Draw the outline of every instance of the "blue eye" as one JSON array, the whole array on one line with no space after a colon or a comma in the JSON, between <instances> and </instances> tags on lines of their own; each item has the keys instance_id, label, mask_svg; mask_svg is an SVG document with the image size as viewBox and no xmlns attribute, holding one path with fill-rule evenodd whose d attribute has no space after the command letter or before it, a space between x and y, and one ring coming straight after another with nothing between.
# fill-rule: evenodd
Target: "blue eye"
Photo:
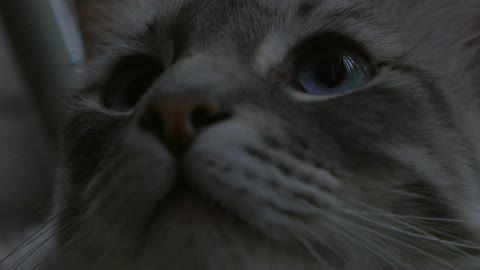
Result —
<instances>
[{"instance_id":1,"label":"blue eye","mask_svg":"<svg viewBox=\"0 0 480 270\"><path fill-rule=\"evenodd\" d=\"M297 72L297 78L298 82L305 92L314 95L336 95L344 93L357 88L365 86L373 77L373 69L368 61L360 56L349 52L327 52L313 56L309 57L300 62Z\"/></svg>"}]
</instances>

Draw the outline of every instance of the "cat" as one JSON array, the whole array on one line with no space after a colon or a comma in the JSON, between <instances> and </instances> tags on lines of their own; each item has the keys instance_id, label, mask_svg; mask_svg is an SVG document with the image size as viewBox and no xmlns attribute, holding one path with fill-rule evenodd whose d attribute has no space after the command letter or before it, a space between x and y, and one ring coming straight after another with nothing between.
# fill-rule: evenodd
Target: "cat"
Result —
<instances>
[{"instance_id":1,"label":"cat","mask_svg":"<svg viewBox=\"0 0 480 270\"><path fill-rule=\"evenodd\" d=\"M480 47L480 4L472 0L399 1L263 0L163 0L77 0L76 4L88 60L85 86L73 95L64 118L54 215L50 221L55 227L52 257L58 269L227 270L297 270L480 269L480 92L478 88Z\"/></svg>"}]
</instances>

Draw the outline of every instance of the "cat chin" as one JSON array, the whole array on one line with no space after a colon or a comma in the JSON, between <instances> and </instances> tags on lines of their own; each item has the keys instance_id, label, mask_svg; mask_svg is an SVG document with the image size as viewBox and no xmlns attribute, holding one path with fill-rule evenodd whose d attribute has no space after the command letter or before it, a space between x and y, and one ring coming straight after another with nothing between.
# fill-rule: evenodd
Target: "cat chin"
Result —
<instances>
[{"instance_id":1,"label":"cat chin","mask_svg":"<svg viewBox=\"0 0 480 270\"><path fill-rule=\"evenodd\" d=\"M146 244L142 250L142 254L133 269L155 270L159 269L180 270L255 270L276 269L280 270L303 269L322 269L334 270L325 266L319 267L318 262L304 249L299 246L288 246L277 242L273 242L263 235L256 232L254 228L250 227L238 219L227 214L219 207L194 196L181 196L176 199L169 208L164 210L157 223L153 225Z\"/></svg>"},{"instance_id":2,"label":"cat chin","mask_svg":"<svg viewBox=\"0 0 480 270\"><path fill-rule=\"evenodd\" d=\"M134 260L128 253L109 254L102 258L89 258L84 247L77 247L64 254L59 254L61 258L60 264L56 269L82 270L89 269L104 269L127 270L131 269L154 270L257 270L274 269L278 270L305 269L331 270L340 268L332 268L325 264L320 267L319 263L302 246L292 246L272 241L260 234L236 218L230 216L217 206L189 192L183 192L172 199L161 211L142 242L141 248L135 251L136 255ZM103 243L95 243L98 248ZM73 266L71 262L77 262Z\"/></svg>"}]
</instances>

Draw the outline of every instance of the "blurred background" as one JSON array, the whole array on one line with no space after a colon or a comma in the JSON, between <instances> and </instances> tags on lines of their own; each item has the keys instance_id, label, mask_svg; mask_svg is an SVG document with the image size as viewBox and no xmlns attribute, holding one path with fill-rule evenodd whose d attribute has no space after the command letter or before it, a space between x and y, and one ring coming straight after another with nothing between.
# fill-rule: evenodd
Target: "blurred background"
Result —
<instances>
[{"instance_id":1,"label":"blurred background","mask_svg":"<svg viewBox=\"0 0 480 270\"><path fill-rule=\"evenodd\" d=\"M34 228L44 220L53 201L52 194L53 189L56 139L57 120L61 111L62 97L66 95L71 87L69 83L75 64L81 61L81 47L75 21L68 2L64 0L0 0L0 261L11 250Z\"/></svg>"}]
</instances>

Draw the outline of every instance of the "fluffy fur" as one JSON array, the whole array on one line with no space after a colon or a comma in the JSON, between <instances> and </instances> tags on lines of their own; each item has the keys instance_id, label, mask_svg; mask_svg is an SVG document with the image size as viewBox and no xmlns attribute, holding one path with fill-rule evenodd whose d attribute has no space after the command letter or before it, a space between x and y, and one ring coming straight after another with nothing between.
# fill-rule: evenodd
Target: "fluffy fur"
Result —
<instances>
[{"instance_id":1,"label":"fluffy fur","mask_svg":"<svg viewBox=\"0 0 480 270\"><path fill-rule=\"evenodd\" d=\"M477 269L480 264L480 116L478 80L479 39L477 32L480 8L478 1L433 0L429 1L324 1L264 0L232 1L143 0L101 1L77 1L90 64L87 85L73 100L65 120L57 193L55 257L60 269L231 270L299 269L346 270L413 269ZM374 60L384 63L375 78L365 87L343 96L327 99L290 93L290 85L272 83L271 76L296 44L310 36L329 32L347 37L366 49ZM158 98L189 94L191 90L214 99L233 112L232 117L202 131L182 157L177 159L160 139L139 124L149 102ZM133 112L119 113L104 108L99 101L100 85L108 75L113 63L123 56L138 52L155 55L168 67L147 92ZM186 184L179 186L179 169Z\"/></svg>"}]
</instances>

